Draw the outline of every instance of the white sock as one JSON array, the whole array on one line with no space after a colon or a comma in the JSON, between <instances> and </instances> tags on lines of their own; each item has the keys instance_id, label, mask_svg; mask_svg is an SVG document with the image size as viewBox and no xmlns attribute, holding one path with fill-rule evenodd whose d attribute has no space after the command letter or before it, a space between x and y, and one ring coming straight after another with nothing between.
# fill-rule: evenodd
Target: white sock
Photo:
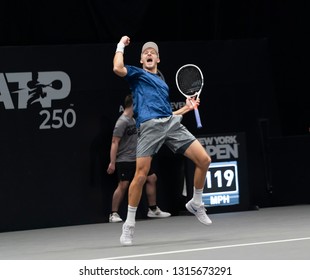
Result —
<instances>
[{"instance_id":1,"label":"white sock","mask_svg":"<svg viewBox=\"0 0 310 280\"><path fill-rule=\"evenodd\" d=\"M133 207L129 205L128 204L128 209L126 221L127 224L132 225L134 226L135 224L135 219L137 208L138 207Z\"/></svg>"},{"instance_id":2,"label":"white sock","mask_svg":"<svg viewBox=\"0 0 310 280\"><path fill-rule=\"evenodd\" d=\"M194 204L199 205L200 205L204 202L202 202L202 197L203 189L198 189L194 187L193 190L193 200Z\"/></svg>"}]
</instances>

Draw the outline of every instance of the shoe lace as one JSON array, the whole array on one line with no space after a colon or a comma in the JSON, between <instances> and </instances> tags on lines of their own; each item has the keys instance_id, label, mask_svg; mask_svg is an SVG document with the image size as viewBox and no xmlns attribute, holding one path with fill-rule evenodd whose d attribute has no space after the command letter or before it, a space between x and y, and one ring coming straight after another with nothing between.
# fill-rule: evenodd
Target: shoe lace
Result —
<instances>
[{"instance_id":1,"label":"shoe lace","mask_svg":"<svg viewBox=\"0 0 310 280\"><path fill-rule=\"evenodd\" d=\"M130 238L133 234L134 227L130 226L125 226L124 229L124 235L126 236L130 236Z\"/></svg>"},{"instance_id":2,"label":"shoe lace","mask_svg":"<svg viewBox=\"0 0 310 280\"><path fill-rule=\"evenodd\" d=\"M206 212L206 210L204 204L201 204L197 209L197 211L201 214L205 214Z\"/></svg>"}]
</instances>

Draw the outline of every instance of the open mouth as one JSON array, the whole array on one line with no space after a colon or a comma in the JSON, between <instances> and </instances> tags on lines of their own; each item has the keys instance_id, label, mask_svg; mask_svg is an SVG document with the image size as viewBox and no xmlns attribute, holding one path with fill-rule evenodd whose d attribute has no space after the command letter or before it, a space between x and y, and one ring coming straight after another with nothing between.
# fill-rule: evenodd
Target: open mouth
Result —
<instances>
[{"instance_id":1,"label":"open mouth","mask_svg":"<svg viewBox=\"0 0 310 280\"><path fill-rule=\"evenodd\" d=\"M152 62L153 61L152 58L147 59L147 62Z\"/></svg>"}]
</instances>

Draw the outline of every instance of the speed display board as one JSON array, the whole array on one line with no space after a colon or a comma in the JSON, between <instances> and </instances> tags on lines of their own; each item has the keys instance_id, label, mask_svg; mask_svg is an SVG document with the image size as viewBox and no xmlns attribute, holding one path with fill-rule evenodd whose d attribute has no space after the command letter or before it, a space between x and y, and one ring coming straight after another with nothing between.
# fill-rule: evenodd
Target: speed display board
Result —
<instances>
[{"instance_id":1,"label":"speed display board","mask_svg":"<svg viewBox=\"0 0 310 280\"><path fill-rule=\"evenodd\" d=\"M248 208L248 192L247 179L246 158L245 135L244 133L232 133L228 134L208 135L196 136L211 157L212 161L208 170L203 191L203 201L206 207L213 207L232 206L238 209Z\"/></svg>"},{"instance_id":2,"label":"speed display board","mask_svg":"<svg viewBox=\"0 0 310 280\"><path fill-rule=\"evenodd\" d=\"M216 205L230 205L239 204L239 186L237 161L229 161L227 162L221 162L211 163L209 170L207 173L206 180L203 192L203 200L204 204L209 206Z\"/></svg>"}]
</instances>

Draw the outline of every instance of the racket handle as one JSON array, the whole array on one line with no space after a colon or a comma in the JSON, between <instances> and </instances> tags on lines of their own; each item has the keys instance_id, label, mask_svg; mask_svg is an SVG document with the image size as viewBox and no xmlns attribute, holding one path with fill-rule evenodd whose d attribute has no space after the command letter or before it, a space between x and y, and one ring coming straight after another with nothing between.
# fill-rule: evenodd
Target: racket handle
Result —
<instances>
[{"instance_id":1,"label":"racket handle","mask_svg":"<svg viewBox=\"0 0 310 280\"><path fill-rule=\"evenodd\" d=\"M194 109L195 115L197 126L197 128L201 128L202 126L199 112L198 108L196 108Z\"/></svg>"}]
</instances>

